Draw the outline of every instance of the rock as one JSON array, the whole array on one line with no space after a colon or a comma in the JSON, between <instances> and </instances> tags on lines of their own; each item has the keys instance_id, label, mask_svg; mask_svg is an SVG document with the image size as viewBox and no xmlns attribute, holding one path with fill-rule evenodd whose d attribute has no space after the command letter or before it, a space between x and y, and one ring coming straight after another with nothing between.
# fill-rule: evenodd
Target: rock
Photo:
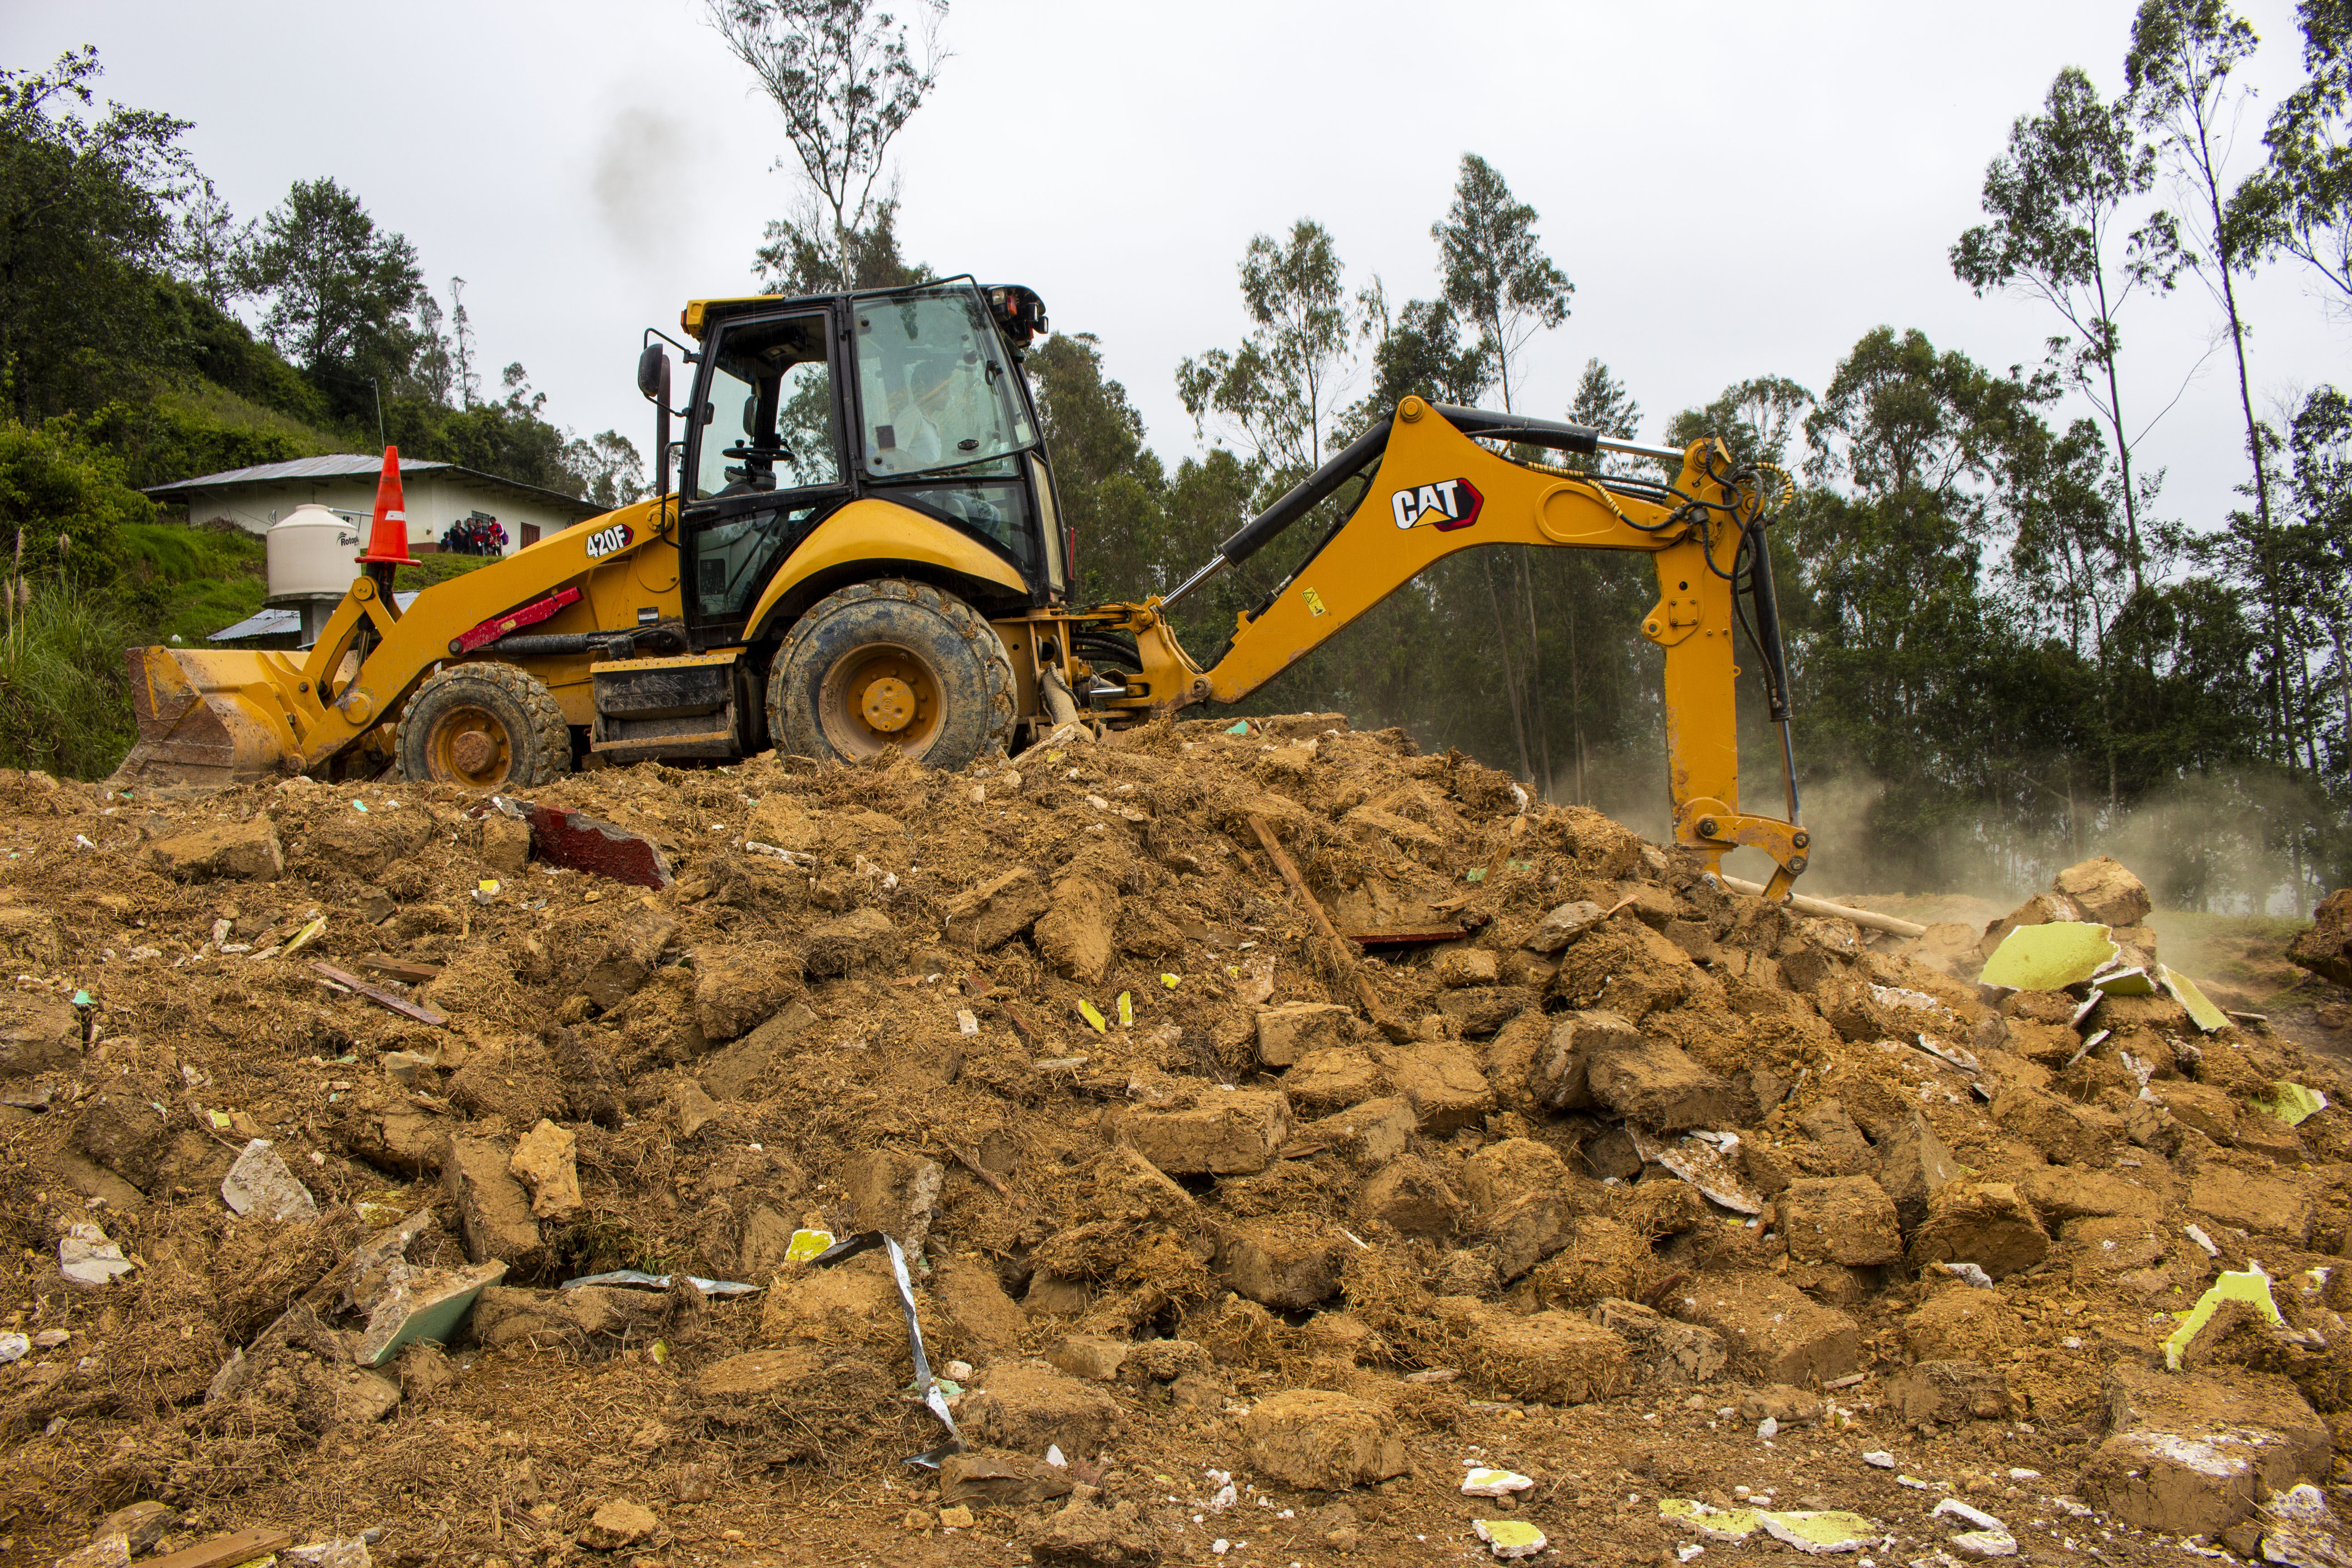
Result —
<instances>
[{"instance_id":1,"label":"rock","mask_svg":"<svg viewBox=\"0 0 2352 1568\"><path fill-rule=\"evenodd\" d=\"M949 900L944 907L946 940L978 952L989 952L1029 930L1053 905L1043 878L1033 866L1013 867L987 882Z\"/></svg>"},{"instance_id":2,"label":"rock","mask_svg":"<svg viewBox=\"0 0 2352 1568\"><path fill-rule=\"evenodd\" d=\"M1797 1123L1817 1148L1825 1164L1816 1173L1844 1176L1861 1175L1871 1172L1878 1159L1840 1100L1832 1097L1817 1102L1799 1114Z\"/></svg>"},{"instance_id":3,"label":"rock","mask_svg":"<svg viewBox=\"0 0 2352 1568\"><path fill-rule=\"evenodd\" d=\"M1303 1137L1323 1142L1339 1151L1360 1168L1376 1168L1403 1153L1417 1128L1417 1118L1410 1104L1400 1097L1389 1096L1365 1100L1344 1110L1303 1125L1298 1131Z\"/></svg>"},{"instance_id":4,"label":"rock","mask_svg":"<svg viewBox=\"0 0 2352 1568\"><path fill-rule=\"evenodd\" d=\"M1030 1543L1031 1562L1040 1568L1156 1568L1161 1554L1152 1530L1134 1502L1121 1502L1109 1509L1077 1501L1052 1515Z\"/></svg>"},{"instance_id":5,"label":"rock","mask_svg":"<svg viewBox=\"0 0 2352 1568\"><path fill-rule=\"evenodd\" d=\"M160 874L182 881L222 879L275 881L284 871L284 853L272 819L259 815L249 822L226 824L159 839L149 845L143 858Z\"/></svg>"},{"instance_id":6,"label":"rock","mask_svg":"<svg viewBox=\"0 0 2352 1568\"><path fill-rule=\"evenodd\" d=\"M802 1034L817 1022L816 1015L802 1001L791 1002L702 1066L698 1080L709 1094L720 1100L758 1100L778 1083Z\"/></svg>"},{"instance_id":7,"label":"rock","mask_svg":"<svg viewBox=\"0 0 2352 1568\"><path fill-rule=\"evenodd\" d=\"M2028 1334L2023 1321L1996 1293L1958 1285L1933 1296L1905 1320L1905 1344L1916 1361L2007 1361L2011 1352L2024 1343Z\"/></svg>"},{"instance_id":8,"label":"rock","mask_svg":"<svg viewBox=\"0 0 2352 1568\"><path fill-rule=\"evenodd\" d=\"M2113 927L2137 927L2152 910L2152 902L2143 882L2110 856L2101 856L2061 870L2053 880L2053 890L2073 901L2087 920Z\"/></svg>"},{"instance_id":9,"label":"rock","mask_svg":"<svg viewBox=\"0 0 2352 1568\"><path fill-rule=\"evenodd\" d=\"M1920 1361L1887 1381L1885 1395L1897 1418L1907 1426L1925 1423L1947 1425L1973 1420L2006 1420L2010 1413L2011 1403L2005 1374L1974 1361Z\"/></svg>"},{"instance_id":10,"label":"rock","mask_svg":"<svg viewBox=\"0 0 2352 1568\"><path fill-rule=\"evenodd\" d=\"M2043 1167L2019 1172L2015 1184L2019 1193L2032 1205L2046 1227L2054 1228L2072 1219L2136 1217L2152 1220L2161 1215L2165 1202L2160 1194L2116 1174L2074 1167Z\"/></svg>"},{"instance_id":11,"label":"rock","mask_svg":"<svg viewBox=\"0 0 2352 1568\"><path fill-rule=\"evenodd\" d=\"M2312 930L2297 934L2285 952L2289 961L2335 984L2352 988L2352 889L2338 889L2331 893L2315 908Z\"/></svg>"},{"instance_id":12,"label":"rock","mask_svg":"<svg viewBox=\"0 0 2352 1568\"><path fill-rule=\"evenodd\" d=\"M68 1067L79 1058L84 1032L79 1016L65 997L40 993L0 991L0 1078L27 1077L47 1070Z\"/></svg>"},{"instance_id":13,"label":"rock","mask_svg":"<svg viewBox=\"0 0 2352 1568\"><path fill-rule=\"evenodd\" d=\"M1345 1026L1352 1016L1352 1009L1335 1004L1295 1003L1258 1008L1255 1016L1258 1059L1263 1067L1279 1069L1296 1065L1311 1053L1343 1045Z\"/></svg>"},{"instance_id":14,"label":"rock","mask_svg":"<svg viewBox=\"0 0 2352 1568\"><path fill-rule=\"evenodd\" d=\"M705 1127L724 1115L720 1107L694 1080L680 1080L668 1086L663 1099L671 1110L680 1140L691 1140Z\"/></svg>"},{"instance_id":15,"label":"rock","mask_svg":"<svg viewBox=\"0 0 2352 1568\"><path fill-rule=\"evenodd\" d=\"M1392 1416L1378 1406L1339 1393L1319 1390L1288 1390L1259 1401L1239 1423L1248 1461L1256 1472L1297 1489L1329 1491L1372 1484L1405 1473L1410 1464Z\"/></svg>"},{"instance_id":16,"label":"rock","mask_svg":"<svg viewBox=\"0 0 2352 1568\"><path fill-rule=\"evenodd\" d=\"M2186 1079L2169 1079L2151 1083L2147 1089L2154 1100L2180 1122L2201 1132L2226 1147L2236 1143L2241 1112L2237 1104L2226 1091L2216 1086Z\"/></svg>"},{"instance_id":17,"label":"rock","mask_svg":"<svg viewBox=\"0 0 2352 1568\"><path fill-rule=\"evenodd\" d=\"M584 1206L576 1168L576 1135L543 1118L519 1142L508 1163L509 1173L523 1183L531 1192L531 1211L535 1218L563 1220Z\"/></svg>"},{"instance_id":18,"label":"rock","mask_svg":"<svg viewBox=\"0 0 2352 1568\"><path fill-rule=\"evenodd\" d=\"M1778 1220L1792 1261L1834 1263L1849 1267L1872 1267L1894 1262L1903 1255L1895 1206L1874 1179L1859 1176L1798 1179L1778 1199Z\"/></svg>"},{"instance_id":19,"label":"rock","mask_svg":"<svg viewBox=\"0 0 2352 1568\"><path fill-rule=\"evenodd\" d=\"M1265 1168L1290 1136L1292 1125L1287 1100L1279 1091L1209 1090L1195 1108L1166 1110L1142 1110L1130 1113L1124 1127L1135 1149L1161 1172L1171 1174L1253 1174Z\"/></svg>"},{"instance_id":20,"label":"rock","mask_svg":"<svg viewBox=\"0 0 2352 1568\"><path fill-rule=\"evenodd\" d=\"M1703 1274L1673 1292L1664 1304L1675 1316L1713 1330L1723 1336L1735 1373L1769 1382L1801 1384L1811 1380L1827 1381L1860 1370L1860 1328L1847 1314L1818 1304L1776 1276L1755 1272Z\"/></svg>"},{"instance_id":21,"label":"rock","mask_svg":"<svg viewBox=\"0 0 2352 1568\"><path fill-rule=\"evenodd\" d=\"M1448 1328L1460 1336L1460 1357L1479 1382L1500 1396L1534 1403L1577 1405L1625 1393L1631 1383L1628 1344L1610 1329L1585 1317L1553 1309L1525 1316L1472 1302L1454 1314L1441 1314Z\"/></svg>"},{"instance_id":22,"label":"rock","mask_svg":"<svg viewBox=\"0 0 2352 1568\"><path fill-rule=\"evenodd\" d=\"M1497 957L1492 951L1454 947L1442 953L1433 967L1433 976L1440 986L1450 988L1496 985L1499 973Z\"/></svg>"},{"instance_id":23,"label":"rock","mask_svg":"<svg viewBox=\"0 0 2352 1568\"><path fill-rule=\"evenodd\" d=\"M1093 875L1069 874L1058 878L1053 885L1052 906L1034 924L1034 942L1040 955L1053 970L1085 986L1100 983L1116 959L1115 934L1119 900L1116 889Z\"/></svg>"},{"instance_id":24,"label":"rock","mask_svg":"<svg viewBox=\"0 0 2352 1568\"><path fill-rule=\"evenodd\" d=\"M980 1386L968 1392L960 1408L960 1424L974 1442L1032 1455L1043 1455L1048 1447L1058 1447L1070 1459L1098 1453L1109 1441L1119 1421L1118 1404L1103 1391L1043 1364L1017 1363L986 1368Z\"/></svg>"},{"instance_id":25,"label":"rock","mask_svg":"<svg viewBox=\"0 0 2352 1568\"><path fill-rule=\"evenodd\" d=\"M1709 1383L1725 1372L1729 1357L1722 1336L1712 1330L1674 1319L1637 1302L1609 1297L1597 1303L1589 1313L1592 1321L1618 1336L1627 1346L1628 1367L1638 1386L1685 1386Z\"/></svg>"},{"instance_id":26,"label":"rock","mask_svg":"<svg viewBox=\"0 0 2352 1568\"><path fill-rule=\"evenodd\" d=\"M2114 1144L2121 1140L2123 1125L2112 1113L2092 1110L2040 1089L2016 1085L2002 1089L1991 1104L1992 1119L2055 1163L2070 1165L2104 1165Z\"/></svg>"},{"instance_id":27,"label":"rock","mask_svg":"<svg viewBox=\"0 0 2352 1568\"><path fill-rule=\"evenodd\" d=\"M1312 1308L1336 1293L1347 1253L1354 1245L1338 1234L1328 1234L1309 1225L1283 1219L1254 1219L1235 1222L1219 1234L1215 1265L1217 1279L1235 1293L1279 1311L1298 1311Z\"/></svg>"},{"instance_id":28,"label":"rock","mask_svg":"<svg viewBox=\"0 0 2352 1568\"><path fill-rule=\"evenodd\" d=\"M473 824L469 837L474 852L485 868L503 877L520 876L528 865L532 843L530 823L491 811Z\"/></svg>"},{"instance_id":29,"label":"rock","mask_svg":"<svg viewBox=\"0 0 2352 1568\"><path fill-rule=\"evenodd\" d=\"M651 1539L660 1528L658 1519L650 1510L625 1500L612 1499L598 1506L589 1523L579 1531L576 1540L583 1548L598 1551L614 1551L642 1543Z\"/></svg>"},{"instance_id":30,"label":"rock","mask_svg":"<svg viewBox=\"0 0 2352 1568\"><path fill-rule=\"evenodd\" d=\"M880 1230L897 1238L908 1253L919 1252L936 1216L944 1180L944 1169L934 1160L877 1149L851 1158L842 1169L843 1184L859 1230Z\"/></svg>"},{"instance_id":31,"label":"rock","mask_svg":"<svg viewBox=\"0 0 2352 1568\"><path fill-rule=\"evenodd\" d=\"M1019 1507L1068 1496L1075 1483L1066 1468L1020 1453L984 1450L943 1456L940 1461L940 1500L945 1506Z\"/></svg>"},{"instance_id":32,"label":"rock","mask_svg":"<svg viewBox=\"0 0 2352 1568\"><path fill-rule=\"evenodd\" d=\"M943 1529L972 1529L976 1521L975 1516L968 1505L957 1504L938 1510L939 1522Z\"/></svg>"},{"instance_id":33,"label":"rock","mask_svg":"<svg viewBox=\"0 0 2352 1568\"><path fill-rule=\"evenodd\" d=\"M1412 1044L1398 1047L1388 1062L1392 1089L1412 1107L1420 1131L1433 1137L1446 1137L1460 1130L1480 1126L1496 1100L1475 1056L1459 1046L1434 1042Z\"/></svg>"},{"instance_id":34,"label":"rock","mask_svg":"<svg viewBox=\"0 0 2352 1568\"><path fill-rule=\"evenodd\" d=\"M1538 997L1531 986L1470 986L1445 992L1436 1000L1438 1013L1455 1022L1462 1036L1481 1037L1493 1034L1523 1011L1537 1005Z\"/></svg>"},{"instance_id":35,"label":"rock","mask_svg":"<svg viewBox=\"0 0 2352 1568\"><path fill-rule=\"evenodd\" d=\"M797 955L779 943L760 943L697 947L692 955L695 1007L698 1025L706 1039L713 1043L731 1041L774 1015L800 986L803 968Z\"/></svg>"},{"instance_id":36,"label":"rock","mask_svg":"<svg viewBox=\"0 0 2352 1568\"><path fill-rule=\"evenodd\" d=\"M1497 1272L1506 1282L1517 1279L1567 1245L1575 1211L1574 1182L1558 1154L1548 1146L1525 1139L1513 1139L1491 1145L1463 1163L1458 1175L1463 1191L1472 1205L1472 1222L1489 1245Z\"/></svg>"},{"instance_id":37,"label":"rock","mask_svg":"<svg viewBox=\"0 0 2352 1568\"><path fill-rule=\"evenodd\" d=\"M496 1259L520 1270L537 1266L543 1247L529 1195L508 1172L509 1153L494 1142L455 1136L449 1140L441 1160L442 1179L456 1208L468 1260L478 1264Z\"/></svg>"},{"instance_id":38,"label":"rock","mask_svg":"<svg viewBox=\"0 0 2352 1568\"><path fill-rule=\"evenodd\" d=\"M1702 1068L1677 1047L1654 1040L1636 1050L1609 1051L1595 1057L1587 1071L1591 1100L1632 1123L1662 1132L1734 1127L1753 1119L1754 1100L1742 1095L1733 1084Z\"/></svg>"},{"instance_id":39,"label":"rock","mask_svg":"<svg viewBox=\"0 0 2352 1568\"><path fill-rule=\"evenodd\" d=\"M152 1106L139 1100L105 1096L85 1100L72 1124L70 1146L143 1193L153 1187L163 1156L170 1149L169 1142L157 1136L158 1122Z\"/></svg>"},{"instance_id":40,"label":"rock","mask_svg":"<svg viewBox=\"0 0 2352 1568\"><path fill-rule=\"evenodd\" d=\"M1556 953L1598 924L1604 917L1605 912L1601 905L1588 900L1576 900L1558 906L1549 911L1523 943L1529 950L1546 954Z\"/></svg>"},{"instance_id":41,"label":"rock","mask_svg":"<svg viewBox=\"0 0 2352 1568\"><path fill-rule=\"evenodd\" d=\"M2210 1158L2200 1164L2189 1186L2184 1205L2226 1225L2252 1232L2286 1237L2300 1247L2308 1237L2312 1221L2309 1201L2301 1186L2288 1175L2264 1173ZM2249 1158L2242 1154L2229 1157L2244 1163Z\"/></svg>"},{"instance_id":42,"label":"rock","mask_svg":"<svg viewBox=\"0 0 2352 1568\"><path fill-rule=\"evenodd\" d=\"M315 1219L319 1211L310 1193L292 1174L269 1141L257 1138L249 1141L220 1184L223 1199L234 1212L272 1222Z\"/></svg>"},{"instance_id":43,"label":"rock","mask_svg":"<svg viewBox=\"0 0 2352 1568\"><path fill-rule=\"evenodd\" d=\"M1046 1359L1059 1370L1082 1380L1095 1382L1115 1382L1129 1348L1130 1341L1108 1335L1078 1333L1063 1336L1046 1352Z\"/></svg>"},{"instance_id":44,"label":"rock","mask_svg":"<svg viewBox=\"0 0 2352 1568\"><path fill-rule=\"evenodd\" d=\"M1938 1190L1913 1238L1908 1258L1914 1267L1923 1269L1939 1262L1975 1263L1995 1280L2039 1264L2049 1251L2049 1238L2031 1206L2010 1184L1954 1181Z\"/></svg>"},{"instance_id":45,"label":"rock","mask_svg":"<svg viewBox=\"0 0 2352 1568\"><path fill-rule=\"evenodd\" d=\"M2278 1376L2232 1368L2227 1379L2198 1373L2170 1373L2122 1363L2109 1372L2106 1389L2112 1434L2091 1457L2079 1483L2084 1499L2122 1523L2179 1535L2214 1534L2250 1517L2259 1500L2304 1480L2323 1479L2330 1463L2330 1432L2291 1384Z\"/></svg>"},{"instance_id":46,"label":"rock","mask_svg":"<svg viewBox=\"0 0 2352 1568\"><path fill-rule=\"evenodd\" d=\"M1878 1147L1878 1183L1895 1206L1900 1228L1907 1235L1926 1220L1936 1194L1958 1175L1961 1168L1922 1116L1915 1110L1891 1131Z\"/></svg>"},{"instance_id":47,"label":"rock","mask_svg":"<svg viewBox=\"0 0 2352 1568\"><path fill-rule=\"evenodd\" d=\"M1379 1067L1365 1051L1349 1047L1313 1050L1284 1074L1281 1087L1295 1109L1313 1112L1359 1104L1378 1095L1385 1081Z\"/></svg>"},{"instance_id":48,"label":"rock","mask_svg":"<svg viewBox=\"0 0 2352 1568\"><path fill-rule=\"evenodd\" d=\"M894 964L906 952L906 940L882 910L866 906L814 926L806 937L804 964L807 974L824 976L847 975L858 971Z\"/></svg>"},{"instance_id":49,"label":"rock","mask_svg":"<svg viewBox=\"0 0 2352 1568\"><path fill-rule=\"evenodd\" d=\"M118 1510L107 1516L93 1532L94 1539L114 1536L122 1536L131 1556L135 1557L151 1552L163 1534L178 1526L182 1517L177 1510L161 1501L142 1500Z\"/></svg>"},{"instance_id":50,"label":"rock","mask_svg":"<svg viewBox=\"0 0 2352 1568\"><path fill-rule=\"evenodd\" d=\"M1356 1203L1356 1215L1362 1225L1382 1225L1402 1235L1438 1238L1449 1237L1459 1228L1465 1207L1461 1200L1425 1163L1407 1154L1384 1166L1360 1187Z\"/></svg>"},{"instance_id":51,"label":"rock","mask_svg":"<svg viewBox=\"0 0 2352 1568\"><path fill-rule=\"evenodd\" d=\"M991 1359L1017 1351L1025 1323L1022 1310L1006 1293L994 1268L977 1254L947 1253L935 1256L929 1289L943 1323L977 1359Z\"/></svg>"}]
</instances>

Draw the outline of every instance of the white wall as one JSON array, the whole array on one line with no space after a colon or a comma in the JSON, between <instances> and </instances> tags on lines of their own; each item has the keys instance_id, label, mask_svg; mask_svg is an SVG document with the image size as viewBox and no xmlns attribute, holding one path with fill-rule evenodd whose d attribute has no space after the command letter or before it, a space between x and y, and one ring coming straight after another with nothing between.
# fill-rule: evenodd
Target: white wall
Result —
<instances>
[{"instance_id":1,"label":"white wall","mask_svg":"<svg viewBox=\"0 0 2352 1568\"><path fill-rule=\"evenodd\" d=\"M525 524L537 526L541 538L571 525L571 516L555 509L474 485L461 477L429 473L403 478L411 547L435 545L449 526L477 510L495 517L507 529L509 553L523 546ZM207 490L188 503L188 521L194 525L226 518L252 533L265 534L272 523L306 501L356 514L362 534L373 514L377 481L373 475L224 486Z\"/></svg>"}]
</instances>

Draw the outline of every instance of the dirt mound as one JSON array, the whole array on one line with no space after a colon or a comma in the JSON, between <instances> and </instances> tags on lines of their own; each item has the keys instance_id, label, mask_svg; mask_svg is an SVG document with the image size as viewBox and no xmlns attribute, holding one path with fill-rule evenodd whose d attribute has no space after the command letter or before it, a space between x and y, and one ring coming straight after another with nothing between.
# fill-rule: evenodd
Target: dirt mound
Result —
<instances>
[{"instance_id":1,"label":"dirt mound","mask_svg":"<svg viewBox=\"0 0 2352 1568\"><path fill-rule=\"evenodd\" d=\"M2126 1558L2191 1533L2242 1552L2327 1536L2289 1489L2332 1480L2334 1433L2352 1434L2343 1253L2352 1212L2352 1128L2335 1072L2260 1023L2221 1015L2162 968L2137 881L2112 860L2085 863L2013 914L1904 939L1761 904L1591 810L1539 806L1493 769L1308 715L1153 727L944 775L902 763L586 772L509 809L420 785L287 783L177 801L0 775L0 927L16 982L0 998L0 1206L16 1339L0 1338L0 1557L61 1556L130 1503L166 1504L165 1543L270 1524L397 1563L574 1561L586 1552L945 1562L967 1536L1050 1562L1459 1561L1477 1519L1524 1513L1562 1551L1647 1560L1757 1509L1759 1530L1861 1512L1908 1558L1937 1552L1964 1521L1927 1511L1963 1493L2038 1552L2088 1535ZM902 1463L940 1442L886 1253L813 1268L803 1230L896 1237L927 1359L974 1456L950 1480ZM2029 990L1981 984L2042 941L2032 927L2111 955ZM1464 1465L1525 1472L1534 1489L1462 1496ZM2221 1275L2239 1297L2162 1348ZM563 865L589 839L633 882ZM1293 863L1343 943L1294 894L1277 858ZM1863 1459L1889 1449L1926 1491Z\"/></svg>"}]
</instances>

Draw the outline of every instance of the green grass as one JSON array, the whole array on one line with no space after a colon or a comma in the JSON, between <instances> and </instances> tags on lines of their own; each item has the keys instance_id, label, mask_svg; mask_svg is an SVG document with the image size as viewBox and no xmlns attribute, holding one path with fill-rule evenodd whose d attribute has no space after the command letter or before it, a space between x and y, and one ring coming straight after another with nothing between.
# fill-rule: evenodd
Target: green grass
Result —
<instances>
[{"instance_id":1,"label":"green grass","mask_svg":"<svg viewBox=\"0 0 2352 1568\"><path fill-rule=\"evenodd\" d=\"M160 409L193 422L268 433L285 437L303 447L302 456L324 456L343 452L350 444L348 440L252 401L213 382L198 377L188 383L161 390L153 400Z\"/></svg>"},{"instance_id":2,"label":"green grass","mask_svg":"<svg viewBox=\"0 0 2352 1568\"><path fill-rule=\"evenodd\" d=\"M415 564L400 567L394 578L395 591L420 590L498 563L503 557L442 553L432 553L418 557Z\"/></svg>"},{"instance_id":3,"label":"green grass","mask_svg":"<svg viewBox=\"0 0 2352 1568\"><path fill-rule=\"evenodd\" d=\"M117 603L46 584L36 584L32 604L0 624L0 764L81 778L100 777L115 767L135 736L124 664L124 649L138 640L135 627Z\"/></svg>"},{"instance_id":4,"label":"green grass","mask_svg":"<svg viewBox=\"0 0 2352 1568\"><path fill-rule=\"evenodd\" d=\"M124 525L117 533L131 605L144 639L200 643L211 634L259 611L266 596L266 546L262 538L244 532L190 527L171 521Z\"/></svg>"}]
</instances>

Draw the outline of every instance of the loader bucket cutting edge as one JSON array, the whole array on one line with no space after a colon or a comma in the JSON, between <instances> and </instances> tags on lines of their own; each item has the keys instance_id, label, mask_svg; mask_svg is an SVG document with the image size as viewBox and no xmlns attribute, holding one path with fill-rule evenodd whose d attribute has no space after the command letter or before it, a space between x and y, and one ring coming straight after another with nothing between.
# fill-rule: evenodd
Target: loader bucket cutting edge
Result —
<instances>
[{"instance_id":1,"label":"loader bucket cutting edge","mask_svg":"<svg viewBox=\"0 0 2352 1568\"><path fill-rule=\"evenodd\" d=\"M266 653L147 647L127 649L126 662L139 739L110 781L122 784L226 785L255 782L288 771L299 751L284 697L301 679L291 662Z\"/></svg>"}]
</instances>

